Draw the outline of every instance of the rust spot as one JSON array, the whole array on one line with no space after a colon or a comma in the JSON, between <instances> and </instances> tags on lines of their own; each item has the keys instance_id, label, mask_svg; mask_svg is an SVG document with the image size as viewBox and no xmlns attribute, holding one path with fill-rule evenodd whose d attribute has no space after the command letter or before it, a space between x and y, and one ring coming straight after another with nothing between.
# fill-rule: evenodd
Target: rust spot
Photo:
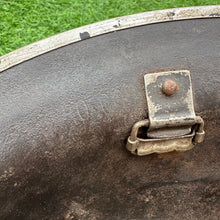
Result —
<instances>
[{"instance_id":1,"label":"rust spot","mask_svg":"<svg viewBox=\"0 0 220 220\"><path fill-rule=\"evenodd\" d=\"M167 80L163 85L163 92L167 95L169 96L174 94L176 93L178 89L178 85L175 81L171 80Z\"/></svg>"}]
</instances>

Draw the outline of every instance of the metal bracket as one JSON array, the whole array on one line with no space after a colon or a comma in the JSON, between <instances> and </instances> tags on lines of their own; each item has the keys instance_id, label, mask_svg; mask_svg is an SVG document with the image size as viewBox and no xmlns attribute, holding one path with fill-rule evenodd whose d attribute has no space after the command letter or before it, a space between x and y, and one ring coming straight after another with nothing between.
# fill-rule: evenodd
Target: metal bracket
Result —
<instances>
[{"instance_id":1,"label":"metal bracket","mask_svg":"<svg viewBox=\"0 0 220 220\"><path fill-rule=\"evenodd\" d=\"M153 153L162 153L169 152L174 150L179 151L185 151L191 149L195 144L203 141L205 132L204 131L204 120L199 116L195 116L193 101L191 81L190 76L190 72L186 70L181 70L179 71L171 71L147 74L144 77L149 118L145 120L138 122L133 126L131 134L127 142L126 148L134 154L139 155L145 155ZM147 127L148 129L145 139L138 137L138 132L140 127Z\"/></svg>"}]
</instances>

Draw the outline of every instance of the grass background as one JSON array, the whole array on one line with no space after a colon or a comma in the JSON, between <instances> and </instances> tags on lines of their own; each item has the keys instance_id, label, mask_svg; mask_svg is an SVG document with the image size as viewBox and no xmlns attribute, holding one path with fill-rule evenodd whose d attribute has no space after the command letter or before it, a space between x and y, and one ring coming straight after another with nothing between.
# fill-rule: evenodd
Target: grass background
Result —
<instances>
[{"instance_id":1,"label":"grass background","mask_svg":"<svg viewBox=\"0 0 220 220\"><path fill-rule=\"evenodd\" d=\"M131 14L147 11L179 7L206 5L216 5L220 4L220 0L140 0L0 0L0 56L26 45L39 40L67 30L75 28L84 25L111 18Z\"/></svg>"}]
</instances>

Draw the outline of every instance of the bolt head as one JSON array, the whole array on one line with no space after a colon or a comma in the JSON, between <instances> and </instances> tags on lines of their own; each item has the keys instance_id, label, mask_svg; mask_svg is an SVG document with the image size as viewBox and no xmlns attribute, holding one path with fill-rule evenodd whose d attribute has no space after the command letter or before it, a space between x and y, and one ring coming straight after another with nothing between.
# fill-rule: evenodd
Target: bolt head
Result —
<instances>
[{"instance_id":1,"label":"bolt head","mask_svg":"<svg viewBox=\"0 0 220 220\"><path fill-rule=\"evenodd\" d=\"M178 85L175 81L171 80L166 80L168 81L164 82L163 86L163 90L164 94L168 95L169 96L174 95L178 90Z\"/></svg>"}]
</instances>

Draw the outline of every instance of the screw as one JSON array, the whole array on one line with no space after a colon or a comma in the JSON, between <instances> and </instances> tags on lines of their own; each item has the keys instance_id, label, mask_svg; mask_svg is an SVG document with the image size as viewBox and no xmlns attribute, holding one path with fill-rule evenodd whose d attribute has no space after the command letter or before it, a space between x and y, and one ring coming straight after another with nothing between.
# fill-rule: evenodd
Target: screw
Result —
<instances>
[{"instance_id":1,"label":"screw","mask_svg":"<svg viewBox=\"0 0 220 220\"><path fill-rule=\"evenodd\" d=\"M166 95L170 96L174 94L178 91L178 85L175 81L171 80L166 80L168 81L164 82L163 87L163 91Z\"/></svg>"}]
</instances>

